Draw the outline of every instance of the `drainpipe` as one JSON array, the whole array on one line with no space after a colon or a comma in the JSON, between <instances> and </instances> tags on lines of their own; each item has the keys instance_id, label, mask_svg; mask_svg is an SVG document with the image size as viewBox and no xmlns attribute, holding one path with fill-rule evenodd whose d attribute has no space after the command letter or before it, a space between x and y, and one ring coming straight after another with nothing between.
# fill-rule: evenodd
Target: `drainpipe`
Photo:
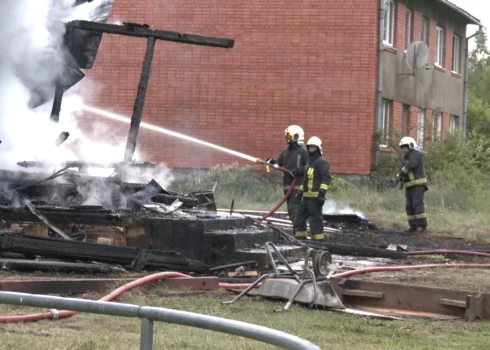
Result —
<instances>
[{"instance_id":1,"label":"drainpipe","mask_svg":"<svg viewBox=\"0 0 490 350\"><path fill-rule=\"evenodd\" d=\"M466 138L467 120L467 110L468 104L467 89L469 72L469 49L468 51L469 40L478 35L482 32L482 27L480 24L478 31L466 38L465 55L465 70L463 94L463 130L462 134L463 140Z\"/></svg>"},{"instance_id":2,"label":"drainpipe","mask_svg":"<svg viewBox=\"0 0 490 350\"><path fill-rule=\"evenodd\" d=\"M379 121L381 120L382 110L382 102L383 80L383 69L382 60L384 48L384 22L386 7L386 0L379 0L379 17L378 40L378 49L377 82L376 108L375 131L376 132L380 129ZM379 146L374 151L375 165L379 164L378 163L379 157Z\"/></svg>"}]
</instances>

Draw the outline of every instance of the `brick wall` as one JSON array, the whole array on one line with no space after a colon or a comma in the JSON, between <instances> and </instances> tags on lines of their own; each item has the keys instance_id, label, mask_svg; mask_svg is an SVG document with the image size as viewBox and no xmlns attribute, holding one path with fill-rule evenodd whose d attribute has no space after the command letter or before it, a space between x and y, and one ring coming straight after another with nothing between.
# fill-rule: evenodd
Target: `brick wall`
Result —
<instances>
[{"instance_id":1,"label":"brick wall","mask_svg":"<svg viewBox=\"0 0 490 350\"><path fill-rule=\"evenodd\" d=\"M378 1L366 0L306 0L299 2L280 0L261 1L257 0L200 1L182 0L117 0L108 21L147 23L153 28L210 36L234 38L234 49L224 49L157 41L143 116L143 121L195 137L257 157L276 156L285 145L283 131L289 124L300 124L305 130L307 138L316 135L323 140L326 157L335 173L368 174L372 165L371 146L375 117ZM131 115L146 45L146 40L105 34L94 66L83 83L92 93L85 93L88 103L126 115ZM211 167L217 164L238 161L242 164L252 164L239 158L141 129L138 140L138 150L145 160L163 162L173 167ZM129 126L111 122L111 133L125 139ZM80 119L87 129L92 128L94 116L86 115Z\"/></svg>"}]
</instances>

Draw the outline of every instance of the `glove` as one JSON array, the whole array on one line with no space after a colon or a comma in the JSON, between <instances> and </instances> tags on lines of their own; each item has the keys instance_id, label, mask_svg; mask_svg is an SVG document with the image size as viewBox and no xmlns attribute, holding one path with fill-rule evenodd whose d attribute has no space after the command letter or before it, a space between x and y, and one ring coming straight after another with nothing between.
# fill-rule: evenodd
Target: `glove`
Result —
<instances>
[{"instance_id":1,"label":"glove","mask_svg":"<svg viewBox=\"0 0 490 350\"><path fill-rule=\"evenodd\" d=\"M300 174L301 170L297 168L292 170L288 173L293 177L298 177Z\"/></svg>"},{"instance_id":2,"label":"glove","mask_svg":"<svg viewBox=\"0 0 490 350\"><path fill-rule=\"evenodd\" d=\"M316 199L319 204L320 204L321 202L322 206L325 200L325 196L326 192L324 191L319 191L319 193L317 199Z\"/></svg>"},{"instance_id":3,"label":"glove","mask_svg":"<svg viewBox=\"0 0 490 350\"><path fill-rule=\"evenodd\" d=\"M399 182L400 182L402 178L400 174L396 174L395 177L396 181Z\"/></svg>"},{"instance_id":4,"label":"glove","mask_svg":"<svg viewBox=\"0 0 490 350\"><path fill-rule=\"evenodd\" d=\"M298 199L297 200L301 201L303 196L303 191L297 191L296 195L294 196Z\"/></svg>"},{"instance_id":5,"label":"glove","mask_svg":"<svg viewBox=\"0 0 490 350\"><path fill-rule=\"evenodd\" d=\"M277 164L277 162L274 158L268 157L266 160L266 162L272 165L275 164Z\"/></svg>"}]
</instances>

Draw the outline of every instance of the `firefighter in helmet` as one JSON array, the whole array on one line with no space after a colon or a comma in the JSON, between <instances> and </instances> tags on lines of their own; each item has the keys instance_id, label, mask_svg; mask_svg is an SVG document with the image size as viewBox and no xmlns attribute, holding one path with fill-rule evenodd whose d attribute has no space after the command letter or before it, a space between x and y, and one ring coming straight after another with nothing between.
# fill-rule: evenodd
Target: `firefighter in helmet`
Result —
<instances>
[{"instance_id":1,"label":"firefighter in helmet","mask_svg":"<svg viewBox=\"0 0 490 350\"><path fill-rule=\"evenodd\" d=\"M399 171L396 176L396 180L403 183L405 187L406 209L409 227L407 232L425 232L427 227L427 219L424 204L424 193L428 190L423 161L423 154L418 150L416 141L411 137L403 137L399 143L399 147L403 150L404 156Z\"/></svg>"},{"instance_id":2,"label":"firefighter in helmet","mask_svg":"<svg viewBox=\"0 0 490 350\"><path fill-rule=\"evenodd\" d=\"M276 164L291 171L283 174L283 189L285 194L289 189L295 177L298 177L296 184L287 200L287 206L288 214L294 226L295 218L300 204L301 198L299 194L299 186L302 182L303 178L305 164L308 157L308 152L304 145L304 131L299 125L291 125L284 130L287 147L282 150L277 159L269 158L266 160L271 164Z\"/></svg>"},{"instance_id":3,"label":"firefighter in helmet","mask_svg":"<svg viewBox=\"0 0 490 350\"><path fill-rule=\"evenodd\" d=\"M305 170L305 175L300 189L303 199L299 208L296 220L296 229L295 236L299 239L307 239L306 223L309 218L311 234L313 240L324 240L323 217L322 210L326 193L331 182L331 177L328 163L323 156L322 147L322 142L318 137L314 136L307 141L307 147L309 155Z\"/></svg>"}]
</instances>

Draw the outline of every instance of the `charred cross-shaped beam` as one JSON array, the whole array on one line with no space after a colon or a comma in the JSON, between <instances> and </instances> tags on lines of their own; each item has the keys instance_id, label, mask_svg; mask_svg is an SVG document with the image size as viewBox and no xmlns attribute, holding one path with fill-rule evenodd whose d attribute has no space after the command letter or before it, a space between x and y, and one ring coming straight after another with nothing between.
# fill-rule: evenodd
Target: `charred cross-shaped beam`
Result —
<instances>
[{"instance_id":1,"label":"charred cross-shaped beam","mask_svg":"<svg viewBox=\"0 0 490 350\"><path fill-rule=\"evenodd\" d=\"M85 21L73 21L66 24L67 28L91 31L101 33L115 34L129 36L147 38L147 46L136 97L124 156L124 161L131 161L136 147L136 142L142 115L146 92L149 80L151 66L156 40L163 40L187 44L208 46L226 48L232 48L234 45L234 40L225 38L207 37L199 35L183 34L176 32L150 29L148 25L144 25L132 23L124 23L124 25L119 25Z\"/></svg>"}]
</instances>

